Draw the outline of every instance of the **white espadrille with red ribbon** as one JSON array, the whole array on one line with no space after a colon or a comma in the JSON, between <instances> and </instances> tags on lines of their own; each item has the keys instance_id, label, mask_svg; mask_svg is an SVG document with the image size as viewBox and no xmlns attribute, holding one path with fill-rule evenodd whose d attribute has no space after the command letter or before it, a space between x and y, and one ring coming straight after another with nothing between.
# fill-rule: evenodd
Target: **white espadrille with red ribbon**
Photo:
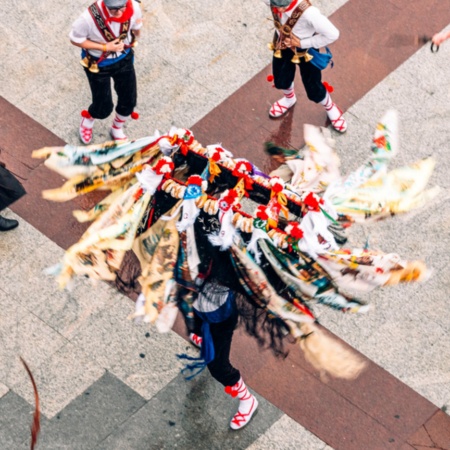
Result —
<instances>
[{"instance_id":1,"label":"white espadrille with red ribbon","mask_svg":"<svg viewBox=\"0 0 450 450\"><path fill-rule=\"evenodd\" d=\"M116 113L112 126L110 130L111 137L115 140L127 140L128 138L125 134L123 128L123 127L127 120L129 116L123 116L117 113Z\"/></svg>"},{"instance_id":2,"label":"white espadrille with red ribbon","mask_svg":"<svg viewBox=\"0 0 450 450\"><path fill-rule=\"evenodd\" d=\"M258 407L258 399L250 393L241 377L237 383L233 386L229 386L225 387L225 392L234 398L236 397L240 399L239 407L237 413L233 417L230 423L230 428L234 430L239 430L248 424Z\"/></svg>"},{"instance_id":3,"label":"white espadrille with red ribbon","mask_svg":"<svg viewBox=\"0 0 450 450\"><path fill-rule=\"evenodd\" d=\"M290 108L294 106L296 102L296 97L294 89L294 85L293 82L291 86L288 90L283 90L284 97L279 100L273 104L272 104L271 108L269 112L269 116L273 118L278 118L282 116L288 112Z\"/></svg>"},{"instance_id":4,"label":"white espadrille with red ribbon","mask_svg":"<svg viewBox=\"0 0 450 450\"><path fill-rule=\"evenodd\" d=\"M334 129L339 132L344 133L347 129L347 123L340 108L332 101L331 97L327 91L325 99L321 103L325 108L328 117Z\"/></svg>"},{"instance_id":5,"label":"white espadrille with red ribbon","mask_svg":"<svg viewBox=\"0 0 450 450\"><path fill-rule=\"evenodd\" d=\"M81 141L85 144L90 144L92 140L93 136L93 127L95 120L86 109L81 112L81 117L82 117L79 129L79 134Z\"/></svg>"}]
</instances>

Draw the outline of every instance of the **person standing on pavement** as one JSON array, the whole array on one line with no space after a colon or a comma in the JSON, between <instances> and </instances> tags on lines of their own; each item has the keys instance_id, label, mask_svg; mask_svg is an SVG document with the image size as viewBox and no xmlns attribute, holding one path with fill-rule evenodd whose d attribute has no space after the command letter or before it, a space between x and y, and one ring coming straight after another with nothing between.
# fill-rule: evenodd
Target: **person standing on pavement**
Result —
<instances>
[{"instance_id":1,"label":"person standing on pavement","mask_svg":"<svg viewBox=\"0 0 450 450\"><path fill-rule=\"evenodd\" d=\"M308 98L312 101L323 105L334 129L340 132L346 132L347 124L342 112L332 100L328 91L322 82L321 71L315 64L320 57L311 55L314 51L327 46L337 40L339 36L339 30L318 9L310 4L309 0L263 0L271 9L276 29L273 45L274 54L272 63L274 87L283 91L284 96L271 106L269 114L273 119L283 116L297 101L294 89L294 80L297 66L299 66L301 76Z\"/></svg>"},{"instance_id":2,"label":"person standing on pavement","mask_svg":"<svg viewBox=\"0 0 450 450\"><path fill-rule=\"evenodd\" d=\"M111 87L111 79L114 83L114 88L118 97L115 115L110 131L111 137L115 140L127 139L123 127L128 118L137 116L133 111L137 102L137 87L134 63L133 48L137 43L142 25L142 14L139 4L136 0L98 0L86 9L73 24L69 36L72 44L82 48L82 62L91 90L92 102L88 109L82 111L79 132L81 141L85 144L89 144L92 140L94 123L96 119L106 119L113 110L113 106Z\"/></svg>"}]
</instances>

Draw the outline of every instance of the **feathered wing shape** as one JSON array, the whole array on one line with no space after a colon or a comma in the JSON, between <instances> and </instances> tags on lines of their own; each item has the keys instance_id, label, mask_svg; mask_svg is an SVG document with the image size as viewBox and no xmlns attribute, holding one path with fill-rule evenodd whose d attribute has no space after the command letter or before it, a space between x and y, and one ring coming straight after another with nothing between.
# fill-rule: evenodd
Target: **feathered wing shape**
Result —
<instances>
[{"instance_id":1,"label":"feathered wing shape","mask_svg":"<svg viewBox=\"0 0 450 450\"><path fill-rule=\"evenodd\" d=\"M356 299L350 299L344 296L337 290L330 277L319 265L305 261L302 263L294 261L293 257L278 249L268 241L260 240L259 244L268 262L283 282L299 297L308 300L314 300L319 303L344 312L361 313L366 313L369 307Z\"/></svg>"},{"instance_id":2,"label":"feathered wing shape","mask_svg":"<svg viewBox=\"0 0 450 450\"><path fill-rule=\"evenodd\" d=\"M328 374L337 378L341 378L350 380L356 378L367 367L367 362L351 348L346 346L317 324L313 323L303 323L302 328L305 338L300 340L299 344L304 353L306 359L324 378Z\"/></svg>"},{"instance_id":3,"label":"feathered wing shape","mask_svg":"<svg viewBox=\"0 0 450 450\"><path fill-rule=\"evenodd\" d=\"M171 283L174 277L174 270L180 243L179 235L176 225L179 218L179 213L169 220L164 220L160 219L136 240L133 246L133 250L138 258L141 264L142 273L138 280L142 288L142 294L145 300L143 307L137 309L132 318L134 318L142 316L145 322L154 323L157 319L159 314L167 303L172 288Z\"/></svg>"},{"instance_id":4,"label":"feathered wing shape","mask_svg":"<svg viewBox=\"0 0 450 450\"><path fill-rule=\"evenodd\" d=\"M68 249L64 256L61 271L57 279L63 288L74 274L88 276L93 279L114 280L124 255L127 250L131 249L138 227L150 200L150 194L143 192L139 185L135 184L115 199L107 210L97 218L85 232L79 241Z\"/></svg>"},{"instance_id":5,"label":"feathered wing shape","mask_svg":"<svg viewBox=\"0 0 450 450\"><path fill-rule=\"evenodd\" d=\"M378 287L411 281L421 281L427 278L429 273L424 263L420 261L408 261L402 260L398 254L392 253L387 254L380 251L369 249L343 249L336 251L323 253L317 258L317 263L325 269L332 277L334 282L340 289L349 290L355 290L363 292L368 292Z\"/></svg>"},{"instance_id":6,"label":"feathered wing shape","mask_svg":"<svg viewBox=\"0 0 450 450\"><path fill-rule=\"evenodd\" d=\"M292 170L293 174L290 184L298 193L309 192L316 192L320 193L324 191L330 183L340 179L340 162L334 148L334 142L329 134L329 130L306 124L304 126L304 134L306 146L303 152L303 158L287 159L286 164Z\"/></svg>"},{"instance_id":7,"label":"feathered wing shape","mask_svg":"<svg viewBox=\"0 0 450 450\"><path fill-rule=\"evenodd\" d=\"M234 244L230 250L239 263L243 277L252 280L253 294L267 301L266 307L271 315L284 321L289 328L291 335L296 338L308 361L323 374L328 374L335 377L350 379L355 378L365 367L364 360L353 351L345 347L336 340L325 334L324 330L315 324L311 317L307 315L295 306L278 295L270 284L259 266L242 250Z\"/></svg>"},{"instance_id":8,"label":"feathered wing shape","mask_svg":"<svg viewBox=\"0 0 450 450\"><path fill-rule=\"evenodd\" d=\"M330 200L335 206L340 204L341 201L347 197L352 190L357 188L370 179L376 179L387 172L387 168L390 161L398 151L398 113L393 110L388 110L377 125L372 142L370 158L358 168L343 178L331 184L325 192L324 197Z\"/></svg>"},{"instance_id":9,"label":"feathered wing shape","mask_svg":"<svg viewBox=\"0 0 450 450\"><path fill-rule=\"evenodd\" d=\"M347 177L343 182L334 184L325 192L325 197L332 202L337 212L350 217L357 222L384 218L394 214L407 212L424 205L436 196L439 192L439 188L425 189L435 165L435 159L430 157L398 169L393 170L388 172L388 164L398 150L398 114L394 111L388 111L377 126L372 145L372 156L366 163Z\"/></svg>"},{"instance_id":10,"label":"feathered wing shape","mask_svg":"<svg viewBox=\"0 0 450 450\"><path fill-rule=\"evenodd\" d=\"M66 201L98 189L116 189L134 178L134 174L142 170L146 164L153 158L162 156L158 145L152 141L154 137L118 144L105 143L103 148L87 151L83 148L67 146L51 153L45 163L50 168L68 178L64 185L56 189L45 190L41 193L45 199L56 201ZM42 157L49 153L42 150L33 153L34 157Z\"/></svg>"},{"instance_id":11,"label":"feathered wing shape","mask_svg":"<svg viewBox=\"0 0 450 450\"><path fill-rule=\"evenodd\" d=\"M352 217L357 222L363 222L369 219L378 219L390 216L397 213L404 213L416 208L423 206L437 196L440 190L437 186L426 191L425 188L434 169L435 163L434 158L430 157L404 167L393 170L384 175L371 178L359 187L348 192L346 198L342 198L334 206L339 213Z\"/></svg>"},{"instance_id":12,"label":"feathered wing shape","mask_svg":"<svg viewBox=\"0 0 450 450\"><path fill-rule=\"evenodd\" d=\"M73 213L78 222L82 223L95 220L111 206L125 191L137 181L136 179L132 179L127 183L120 187L114 190L110 194L95 205L92 209L88 211L80 210L74 210Z\"/></svg>"}]
</instances>

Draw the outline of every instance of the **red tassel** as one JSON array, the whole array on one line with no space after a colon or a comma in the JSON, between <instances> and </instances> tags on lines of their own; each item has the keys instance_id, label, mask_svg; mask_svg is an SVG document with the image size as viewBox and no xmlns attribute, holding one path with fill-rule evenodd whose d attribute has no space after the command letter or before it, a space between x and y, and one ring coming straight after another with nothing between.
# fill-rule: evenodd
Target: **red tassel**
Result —
<instances>
[{"instance_id":1,"label":"red tassel","mask_svg":"<svg viewBox=\"0 0 450 450\"><path fill-rule=\"evenodd\" d=\"M324 87L326 88L327 92L332 93L334 91L334 87L326 82L323 82Z\"/></svg>"},{"instance_id":2,"label":"red tassel","mask_svg":"<svg viewBox=\"0 0 450 450\"><path fill-rule=\"evenodd\" d=\"M92 117L88 111L86 110L82 110L81 115L84 118L88 119L92 119Z\"/></svg>"},{"instance_id":3,"label":"red tassel","mask_svg":"<svg viewBox=\"0 0 450 450\"><path fill-rule=\"evenodd\" d=\"M269 82L273 82L274 78L275 77L271 74L267 76L267 81Z\"/></svg>"},{"instance_id":4,"label":"red tassel","mask_svg":"<svg viewBox=\"0 0 450 450\"><path fill-rule=\"evenodd\" d=\"M134 111L131 114L131 118L134 120L138 120L139 118L139 113L138 113Z\"/></svg>"}]
</instances>

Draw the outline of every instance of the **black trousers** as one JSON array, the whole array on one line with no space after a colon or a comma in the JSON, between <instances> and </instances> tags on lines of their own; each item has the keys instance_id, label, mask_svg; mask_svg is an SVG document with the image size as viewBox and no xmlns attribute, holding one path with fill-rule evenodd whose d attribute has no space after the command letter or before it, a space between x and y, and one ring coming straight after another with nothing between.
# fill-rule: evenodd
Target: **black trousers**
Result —
<instances>
[{"instance_id":1,"label":"black trousers","mask_svg":"<svg viewBox=\"0 0 450 450\"><path fill-rule=\"evenodd\" d=\"M213 377L224 386L233 386L240 380L240 372L230 364L230 352L233 333L238 321L238 312L236 308L229 318L222 322L218 323L210 323L210 329L211 335L214 343L215 359L207 365L208 369ZM194 314L196 324L195 333L201 335L201 327L202 321L198 316Z\"/></svg>"},{"instance_id":2,"label":"black trousers","mask_svg":"<svg viewBox=\"0 0 450 450\"><path fill-rule=\"evenodd\" d=\"M272 64L272 68L274 79L274 84L277 89L285 90L289 88L294 80L297 66L299 67L302 80L304 86L309 100L319 103L326 98L326 90L322 82L321 74L321 70L319 69L310 62L305 62L302 57L300 64L295 64L291 62L294 52L290 49L285 49L281 51L283 57L279 58L273 57ZM304 50L298 49L299 52Z\"/></svg>"},{"instance_id":3,"label":"black trousers","mask_svg":"<svg viewBox=\"0 0 450 450\"><path fill-rule=\"evenodd\" d=\"M26 192L21 183L16 179L14 175L9 172L6 168L0 165L0 211L4 209L22 197Z\"/></svg>"},{"instance_id":4,"label":"black trousers","mask_svg":"<svg viewBox=\"0 0 450 450\"><path fill-rule=\"evenodd\" d=\"M91 116L97 119L104 119L108 117L113 110L113 105L111 85L111 80L113 81L115 91L118 97L118 102L116 108L116 112L121 115L126 116L130 115L133 111L137 102L137 86L136 77L133 60L133 53L131 50L128 55L117 63L104 67L100 67L100 73L93 73L86 69L85 70L90 86L92 97L92 102L88 109Z\"/></svg>"}]
</instances>

